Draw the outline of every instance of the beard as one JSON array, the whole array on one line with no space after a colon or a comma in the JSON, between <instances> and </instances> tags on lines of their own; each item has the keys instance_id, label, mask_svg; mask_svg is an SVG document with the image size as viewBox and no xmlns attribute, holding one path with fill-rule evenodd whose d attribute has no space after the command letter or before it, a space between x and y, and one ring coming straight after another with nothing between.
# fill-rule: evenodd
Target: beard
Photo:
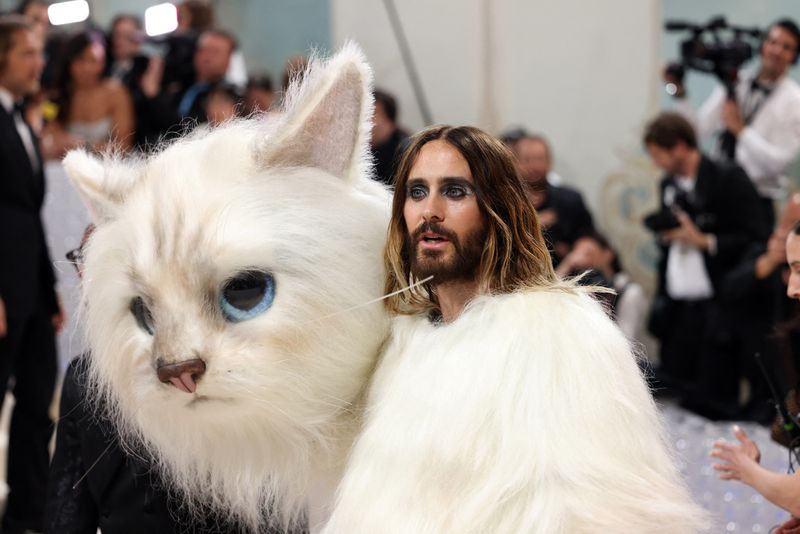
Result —
<instances>
[{"instance_id":1,"label":"beard","mask_svg":"<svg viewBox=\"0 0 800 534\"><path fill-rule=\"evenodd\" d=\"M468 234L462 244L455 233L435 223L423 223L409 237L406 244L407 254L410 259L411 271L417 278L422 279L433 276L432 284L438 284L454 281L472 280L476 278L487 233L487 228L480 228ZM447 250L420 250L419 243L419 238L421 234L429 231L439 234L447 238L453 247L453 251Z\"/></svg>"}]
</instances>

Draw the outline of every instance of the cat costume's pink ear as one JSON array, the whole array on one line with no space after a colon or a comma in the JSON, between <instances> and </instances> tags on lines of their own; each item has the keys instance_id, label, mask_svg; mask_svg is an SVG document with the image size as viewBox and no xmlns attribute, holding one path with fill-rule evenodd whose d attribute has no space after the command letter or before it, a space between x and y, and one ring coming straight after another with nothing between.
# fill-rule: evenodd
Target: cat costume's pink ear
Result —
<instances>
[{"instance_id":1,"label":"cat costume's pink ear","mask_svg":"<svg viewBox=\"0 0 800 534\"><path fill-rule=\"evenodd\" d=\"M140 175L138 169L130 163L126 164L119 161L108 161L102 162L82 149L69 151L63 161L63 165L67 174L74 184L89 212L92 222L97 225L114 218L118 208L126 194L138 180Z\"/></svg>"},{"instance_id":2,"label":"cat costume's pink ear","mask_svg":"<svg viewBox=\"0 0 800 534\"><path fill-rule=\"evenodd\" d=\"M372 123L373 101L371 90L372 74L359 47L353 43L347 43L342 50L326 62L312 60L306 72L292 83L286 94L279 136L268 139L258 147L257 159L265 166L294 167L315 167L348 181L369 170L368 150Z\"/></svg>"}]
</instances>

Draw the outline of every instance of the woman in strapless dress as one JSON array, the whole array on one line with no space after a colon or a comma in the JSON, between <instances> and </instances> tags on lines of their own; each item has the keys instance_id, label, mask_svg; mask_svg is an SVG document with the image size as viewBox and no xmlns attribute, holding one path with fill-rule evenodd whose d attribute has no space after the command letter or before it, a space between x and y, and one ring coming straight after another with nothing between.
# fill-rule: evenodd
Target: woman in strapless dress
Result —
<instances>
[{"instance_id":1,"label":"woman in strapless dress","mask_svg":"<svg viewBox=\"0 0 800 534\"><path fill-rule=\"evenodd\" d=\"M117 81L103 77L105 57L105 44L101 34L94 32L82 32L72 37L65 46L58 74L54 99L57 106L57 116L46 126L43 142L44 157L59 159L70 149L83 146L93 151L102 151L109 148L121 151L129 150L133 143L134 118L131 98L126 88Z\"/></svg>"}]
</instances>

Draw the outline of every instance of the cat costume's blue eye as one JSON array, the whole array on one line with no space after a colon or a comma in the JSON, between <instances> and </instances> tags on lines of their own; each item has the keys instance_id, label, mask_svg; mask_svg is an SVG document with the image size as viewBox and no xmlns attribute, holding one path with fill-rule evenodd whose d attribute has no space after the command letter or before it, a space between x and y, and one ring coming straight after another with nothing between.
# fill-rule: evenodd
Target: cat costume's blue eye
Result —
<instances>
[{"instance_id":1,"label":"cat costume's blue eye","mask_svg":"<svg viewBox=\"0 0 800 534\"><path fill-rule=\"evenodd\" d=\"M154 321L151 312L141 297L136 297L130 301L130 310L137 322L138 326L150 335L154 335Z\"/></svg>"},{"instance_id":2,"label":"cat costume's blue eye","mask_svg":"<svg viewBox=\"0 0 800 534\"><path fill-rule=\"evenodd\" d=\"M274 278L268 273L257 271L245 271L238 274L227 281L220 292L219 299L221 311L226 320L230 322L239 322L254 318L269 309L273 303L275 292Z\"/></svg>"}]
</instances>

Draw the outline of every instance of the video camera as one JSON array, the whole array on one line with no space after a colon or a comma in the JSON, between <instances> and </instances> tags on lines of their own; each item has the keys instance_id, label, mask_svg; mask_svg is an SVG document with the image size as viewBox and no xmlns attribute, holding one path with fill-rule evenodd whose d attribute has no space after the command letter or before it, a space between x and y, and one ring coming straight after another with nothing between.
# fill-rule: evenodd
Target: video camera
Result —
<instances>
[{"instance_id":1,"label":"video camera","mask_svg":"<svg viewBox=\"0 0 800 534\"><path fill-rule=\"evenodd\" d=\"M681 62L668 65L667 72L681 82L686 68L714 74L726 88L729 97L733 97L740 67L750 59L758 48L762 33L761 29L729 25L723 16L713 17L705 26L682 21L666 21L665 28L668 32L691 31L691 36L680 44Z\"/></svg>"}]
</instances>

